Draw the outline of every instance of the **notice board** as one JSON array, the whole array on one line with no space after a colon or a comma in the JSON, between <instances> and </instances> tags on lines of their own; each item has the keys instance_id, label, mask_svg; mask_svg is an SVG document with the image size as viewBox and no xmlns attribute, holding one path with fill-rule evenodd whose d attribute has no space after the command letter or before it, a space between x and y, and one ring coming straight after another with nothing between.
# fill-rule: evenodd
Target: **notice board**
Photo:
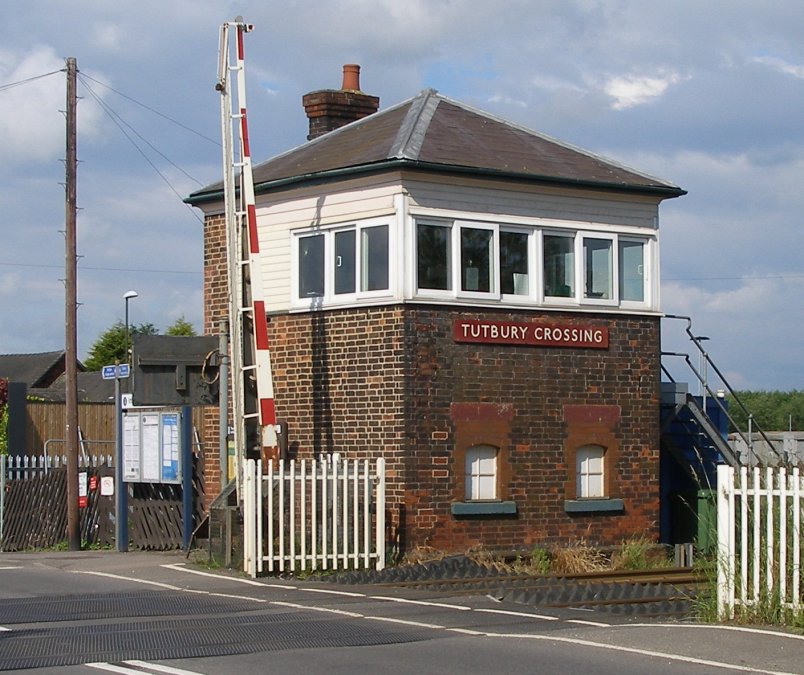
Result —
<instances>
[{"instance_id":1,"label":"notice board","mask_svg":"<svg viewBox=\"0 0 804 675\"><path fill-rule=\"evenodd\" d=\"M123 441L122 445L123 463L123 481L128 482L169 483L182 483L181 438L182 410L173 408L129 408L123 412Z\"/></svg>"}]
</instances>

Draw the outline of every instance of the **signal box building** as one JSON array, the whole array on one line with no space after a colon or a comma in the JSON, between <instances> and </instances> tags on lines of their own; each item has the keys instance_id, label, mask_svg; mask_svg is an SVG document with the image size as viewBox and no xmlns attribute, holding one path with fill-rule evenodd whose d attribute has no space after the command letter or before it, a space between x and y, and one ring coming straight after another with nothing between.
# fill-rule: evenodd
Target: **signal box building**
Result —
<instances>
[{"instance_id":1,"label":"signal box building","mask_svg":"<svg viewBox=\"0 0 804 675\"><path fill-rule=\"evenodd\" d=\"M503 551L579 540L606 546L637 533L659 535L659 457L660 335L658 210L661 201L685 194L678 186L618 165L427 90L385 111L356 84L303 97L311 128L307 143L254 167L261 260L278 417L287 421L291 456L302 458L337 452L348 457L387 458L389 519L400 550L427 545L443 551L462 551L476 544ZM205 212L205 331L214 332L227 311L223 191L220 183L194 193L188 200ZM209 487L217 484L216 454L206 464ZM216 429L209 429L210 447L215 447Z\"/></svg>"}]
</instances>

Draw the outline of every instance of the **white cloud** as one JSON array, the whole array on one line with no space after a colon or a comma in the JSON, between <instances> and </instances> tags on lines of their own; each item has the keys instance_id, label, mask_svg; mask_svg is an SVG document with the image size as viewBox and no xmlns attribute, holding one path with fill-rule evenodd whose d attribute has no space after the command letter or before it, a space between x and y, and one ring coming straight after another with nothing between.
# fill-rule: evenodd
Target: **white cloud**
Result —
<instances>
[{"instance_id":1,"label":"white cloud","mask_svg":"<svg viewBox=\"0 0 804 675\"><path fill-rule=\"evenodd\" d=\"M646 76L632 75L611 77L604 85L605 92L614 100L612 107L616 110L621 110L649 102L663 95L670 86L681 81L681 76L677 73L669 73L662 76Z\"/></svg>"},{"instance_id":2,"label":"white cloud","mask_svg":"<svg viewBox=\"0 0 804 675\"><path fill-rule=\"evenodd\" d=\"M792 64L778 57L763 56L753 58L752 62L758 63L769 67L785 74L793 76L800 79L804 79L804 66Z\"/></svg>"}]
</instances>

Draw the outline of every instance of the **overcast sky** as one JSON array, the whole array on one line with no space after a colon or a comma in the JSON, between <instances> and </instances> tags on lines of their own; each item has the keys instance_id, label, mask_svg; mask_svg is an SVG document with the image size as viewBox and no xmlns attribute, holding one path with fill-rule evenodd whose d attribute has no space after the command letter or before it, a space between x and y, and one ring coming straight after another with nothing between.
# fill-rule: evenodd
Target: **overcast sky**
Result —
<instances>
[{"instance_id":1,"label":"overcast sky","mask_svg":"<svg viewBox=\"0 0 804 675\"><path fill-rule=\"evenodd\" d=\"M389 107L429 87L460 101L678 184L690 194L664 203L660 211L663 311L692 316L694 333L709 337L705 347L736 389L804 389L804 234L804 4L799 0L756 1L648 0L332 0L252 3L199 0L112 2L105 0L29 0L0 7L4 36L0 51L0 354L61 350L64 344L64 159L65 58L76 57L79 69L78 296L79 355L83 357L97 335L124 316L124 292L140 293L129 305L131 323L151 322L162 331L182 315L200 330L202 313L202 229L199 212L182 203L183 196L221 176L219 96L215 91L219 25L240 15L256 27L246 38L248 97L252 157L257 162L305 142L307 125L300 99L308 91L340 87L342 63L361 63L361 88ZM688 349L683 322L663 320L665 350ZM7 85L54 73L11 88Z\"/></svg>"}]
</instances>

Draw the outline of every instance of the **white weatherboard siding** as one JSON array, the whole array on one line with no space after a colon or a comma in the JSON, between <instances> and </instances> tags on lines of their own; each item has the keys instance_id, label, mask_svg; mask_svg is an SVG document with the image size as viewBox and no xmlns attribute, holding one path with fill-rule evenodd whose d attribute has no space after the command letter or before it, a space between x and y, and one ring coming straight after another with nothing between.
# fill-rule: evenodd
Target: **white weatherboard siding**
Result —
<instances>
[{"instance_id":1,"label":"white weatherboard siding","mask_svg":"<svg viewBox=\"0 0 804 675\"><path fill-rule=\"evenodd\" d=\"M262 276L265 292L266 311L271 312L289 311L291 304L291 233L295 230L301 230L345 224L363 219L386 216L391 217L395 212L395 196L401 192L398 176L388 176L382 184L368 185L366 180L353 180L340 184L336 192L320 194L321 187L276 193L265 199L258 196L257 215L261 255L259 271Z\"/></svg>"},{"instance_id":2,"label":"white weatherboard siding","mask_svg":"<svg viewBox=\"0 0 804 675\"><path fill-rule=\"evenodd\" d=\"M452 182L438 181L405 180L405 186L410 194L410 208L412 213L449 212L471 213L482 219L494 221L496 217L509 217L515 220L536 218L571 222L575 224L594 223L613 226L613 230L620 231L632 227L656 230L659 199L653 196L637 197L609 193L552 188L520 186L514 191L510 183L470 180L457 186L453 178Z\"/></svg>"},{"instance_id":3,"label":"white weatherboard siding","mask_svg":"<svg viewBox=\"0 0 804 675\"><path fill-rule=\"evenodd\" d=\"M625 195L591 191L583 192L559 187L513 186L501 182L467 178L456 184L454 177L431 176L424 179L417 175L395 172L384 175L357 178L339 183L336 191L322 193L333 185L318 185L258 196L257 213L261 255L259 269L265 291L266 310L271 313L291 310L292 266L292 232L343 225L374 218L388 218L392 228L401 225L407 232L396 232L397 251L391 253L393 263L400 264L399 251L411 252L411 216L476 219L482 221L546 227L565 227L603 232L649 236L656 240L649 252L653 277L650 281L650 293L658 299L658 197ZM396 269L411 269L409 261ZM408 282L399 288L410 287Z\"/></svg>"}]
</instances>

